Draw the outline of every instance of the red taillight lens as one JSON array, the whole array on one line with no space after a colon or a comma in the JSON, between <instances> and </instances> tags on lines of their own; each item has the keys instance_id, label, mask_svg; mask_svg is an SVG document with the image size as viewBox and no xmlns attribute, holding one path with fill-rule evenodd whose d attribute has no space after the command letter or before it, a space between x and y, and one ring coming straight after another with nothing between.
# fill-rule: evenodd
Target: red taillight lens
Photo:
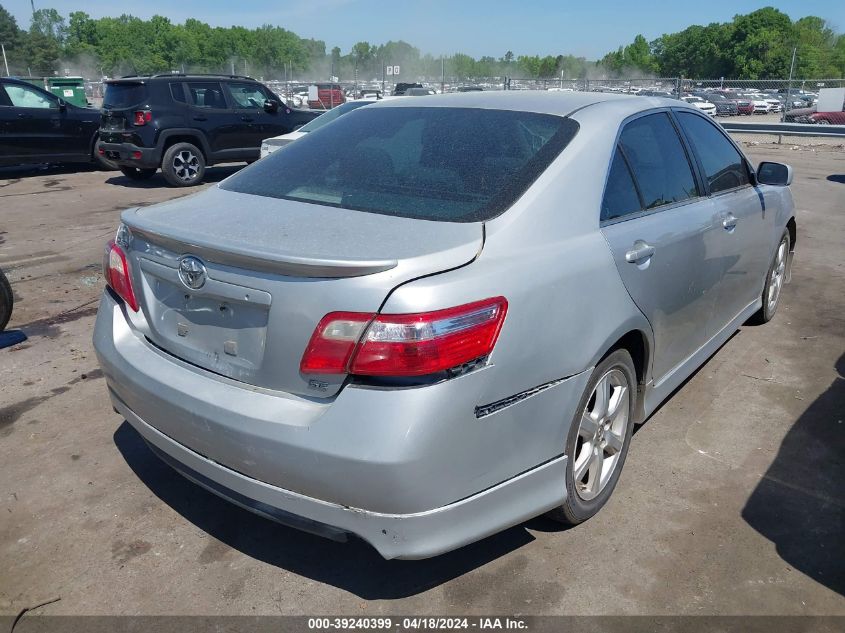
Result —
<instances>
[{"instance_id":1,"label":"red taillight lens","mask_svg":"<svg viewBox=\"0 0 845 633\"><path fill-rule=\"evenodd\" d=\"M104 266L104 272L107 284L122 298L133 311L137 312L139 308L132 285L128 263L125 253L114 241L110 241L106 248Z\"/></svg>"},{"instance_id":2,"label":"red taillight lens","mask_svg":"<svg viewBox=\"0 0 845 633\"><path fill-rule=\"evenodd\" d=\"M139 126L144 126L146 123L151 121L152 116L151 111L144 110L142 111L135 111L133 117L133 121L134 125Z\"/></svg>"},{"instance_id":3,"label":"red taillight lens","mask_svg":"<svg viewBox=\"0 0 845 633\"><path fill-rule=\"evenodd\" d=\"M507 311L507 302L502 296L449 309L417 314L375 315L364 313L331 313L321 320L311 339L301 362L301 373L346 373L375 376L418 376L440 372L488 355L493 349Z\"/></svg>"}]
</instances>

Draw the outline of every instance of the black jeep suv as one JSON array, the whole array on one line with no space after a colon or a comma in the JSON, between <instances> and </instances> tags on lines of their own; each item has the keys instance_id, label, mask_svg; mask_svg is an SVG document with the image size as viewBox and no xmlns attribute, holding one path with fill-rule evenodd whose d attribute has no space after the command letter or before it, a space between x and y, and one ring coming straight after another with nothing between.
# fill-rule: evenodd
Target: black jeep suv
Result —
<instances>
[{"instance_id":1,"label":"black jeep suv","mask_svg":"<svg viewBox=\"0 0 845 633\"><path fill-rule=\"evenodd\" d=\"M191 186L203 181L205 167L217 163L258 160L262 140L290 132L316 117L320 113L289 108L267 87L252 78L239 76L163 74L150 76L131 76L106 82L98 147L99 153L116 164L127 177L138 180L150 178L160 166L166 182L174 186Z\"/></svg>"}]
</instances>

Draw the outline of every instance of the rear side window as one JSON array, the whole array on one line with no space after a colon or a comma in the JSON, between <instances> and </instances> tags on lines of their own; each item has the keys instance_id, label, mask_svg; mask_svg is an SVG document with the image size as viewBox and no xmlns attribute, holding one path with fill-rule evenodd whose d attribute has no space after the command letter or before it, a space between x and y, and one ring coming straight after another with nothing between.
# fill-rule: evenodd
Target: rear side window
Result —
<instances>
[{"instance_id":1,"label":"rear side window","mask_svg":"<svg viewBox=\"0 0 845 633\"><path fill-rule=\"evenodd\" d=\"M119 83L106 83L103 101L103 107L112 109L119 108L124 108L140 104L146 99L146 85L139 83L117 82Z\"/></svg>"},{"instance_id":2,"label":"rear side window","mask_svg":"<svg viewBox=\"0 0 845 633\"><path fill-rule=\"evenodd\" d=\"M435 107L364 107L344 115L227 179L220 188L239 192L417 219L460 222L485 221L503 212L516 201L573 138L579 126L573 120L552 115L487 109Z\"/></svg>"},{"instance_id":3,"label":"rear side window","mask_svg":"<svg viewBox=\"0 0 845 633\"><path fill-rule=\"evenodd\" d=\"M186 99L183 84L177 82L175 83L170 83L169 86L172 98L176 101L182 103L186 103Z\"/></svg>"},{"instance_id":4,"label":"rear side window","mask_svg":"<svg viewBox=\"0 0 845 633\"><path fill-rule=\"evenodd\" d=\"M638 193L629 169L619 147L617 147L612 161L601 209L601 220L611 220L640 211L642 207Z\"/></svg>"},{"instance_id":5,"label":"rear side window","mask_svg":"<svg viewBox=\"0 0 845 633\"><path fill-rule=\"evenodd\" d=\"M226 109L227 105L219 82L189 82L187 85L190 97L189 103L197 107L215 109Z\"/></svg>"},{"instance_id":6,"label":"rear side window","mask_svg":"<svg viewBox=\"0 0 845 633\"><path fill-rule=\"evenodd\" d=\"M680 112L678 117L684 130L700 160L709 185L710 193L716 193L750 184L750 177L746 163L738 151L710 121L691 113Z\"/></svg>"},{"instance_id":7,"label":"rear side window","mask_svg":"<svg viewBox=\"0 0 845 633\"><path fill-rule=\"evenodd\" d=\"M685 150L667 113L658 113L635 119L626 125L620 137L620 144L628 161L642 197L645 210L689 199L698 195L696 183Z\"/></svg>"}]
</instances>

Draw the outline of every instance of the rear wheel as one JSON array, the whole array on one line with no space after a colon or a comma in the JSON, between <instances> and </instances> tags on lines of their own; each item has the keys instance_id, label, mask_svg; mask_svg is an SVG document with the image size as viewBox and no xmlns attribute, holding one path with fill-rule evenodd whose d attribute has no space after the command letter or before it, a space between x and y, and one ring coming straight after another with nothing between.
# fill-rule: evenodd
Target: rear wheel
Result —
<instances>
[{"instance_id":1,"label":"rear wheel","mask_svg":"<svg viewBox=\"0 0 845 633\"><path fill-rule=\"evenodd\" d=\"M205 169L205 160L203 155L197 147L189 143L177 143L167 149L162 160L162 173L169 184L176 187L192 186L198 184L203 180Z\"/></svg>"},{"instance_id":2,"label":"rear wheel","mask_svg":"<svg viewBox=\"0 0 845 633\"><path fill-rule=\"evenodd\" d=\"M817 125L830 125L830 121L826 119L819 119L815 121Z\"/></svg>"},{"instance_id":3,"label":"rear wheel","mask_svg":"<svg viewBox=\"0 0 845 633\"><path fill-rule=\"evenodd\" d=\"M0 269L0 333L4 330L10 319L14 302L13 292L10 284L4 273Z\"/></svg>"},{"instance_id":4,"label":"rear wheel","mask_svg":"<svg viewBox=\"0 0 845 633\"><path fill-rule=\"evenodd\" d=\"M152 177L158 171L154 168L141 168L129 166L120 166L120 171L127 177L133 180L146 180Z\"/></svg>"},{"instance_id":5,"label":"rear wheel","mask_svg":"<svg viewBox=\"0 0 845 633\"><path fill-rule=\"evenodd\" d=\"M762 296L762 308L750 319L754 323L761 324L770 321L774 316L778 308L782 289L786 279L788 258L791 244L789 232L785 230L768 271Z\"/></svg>"},{"instance_id":6,"label":"rear wheel","mask_svg":"<svg viewBox=\"0 0 845 633\"><path fill-rule=\"evenodd\" d=\"M636 389L636 374L630 354L625 350L616 350L606 357L593 371L571 425L567 440L566 499L563 505L549 512L550 518L572 525L580 523L595 515L607 502L616 486L627 454L633 429Z\"/></svg>"}]
</instances>

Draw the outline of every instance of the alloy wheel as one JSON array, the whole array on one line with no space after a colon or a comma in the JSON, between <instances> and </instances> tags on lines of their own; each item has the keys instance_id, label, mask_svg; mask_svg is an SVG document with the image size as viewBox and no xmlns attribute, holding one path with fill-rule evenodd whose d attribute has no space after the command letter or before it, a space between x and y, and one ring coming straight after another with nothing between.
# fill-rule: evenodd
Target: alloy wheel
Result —
<instances>
[{"instance_id":1,"label":"alloy wheel","mask_svg":"<svg viewBox=\"0 0 845 633\"><path fill-rule=\"evenodd\" d=\"M787 243L784 239L780 244L777 251L769 283L768 296L768 308L769 312L773 312L778 302L780 293L783 286L785 276L787 255Z\"/></svg>"},{"instance_id":2,"label":"alloy wheel","mask_svg":"<svg viewBox=\"0 0 845 633\"><path fill-rule=\"evenodd\" d=\"M173 169L176 176L184 182L189 182L197 178L199 169L199 160L197 156L189 150L182 150L175 155L173 159Z\"/></svg>"},{"instance_id":3,"label":"alloy wheel","mask_svg":"<svg viewBox=\"0 0 845 633\"><path fill-rule=\"evenodd\" d=\"M624 371L613 367L600 378L581 416L573 463L573 477L577 494L581 499L588 501L598 496L610 480L616 468L626 440L626 433L630 411L629 382Z\"/></svg>"}]
</instances>

